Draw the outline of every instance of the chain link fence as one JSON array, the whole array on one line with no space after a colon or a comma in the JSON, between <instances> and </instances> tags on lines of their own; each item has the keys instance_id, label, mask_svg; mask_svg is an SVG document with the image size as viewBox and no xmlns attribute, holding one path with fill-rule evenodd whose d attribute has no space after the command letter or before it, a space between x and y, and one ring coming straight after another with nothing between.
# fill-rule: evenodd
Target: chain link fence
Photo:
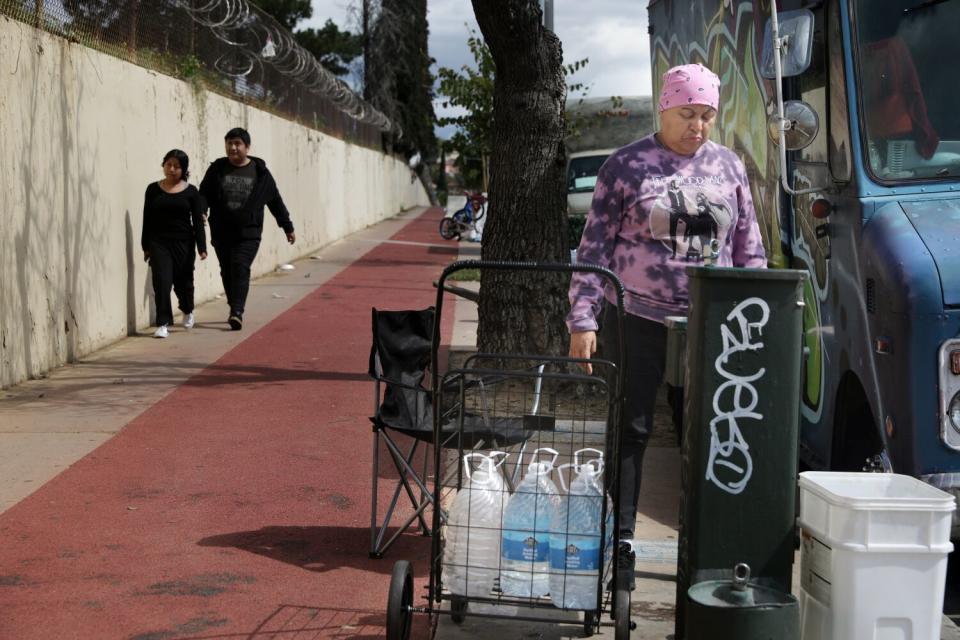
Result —
<instances>
[{"instance_id":1,"label":"chain link fence","mask_svg":"<svg viewBox=\"0 0 960 640\"><path fill-rule=\"evenodd\" d=\"M329 73L311 54L298 45L290 32L269 16L244 0L0 0L0 13L80 44L197 84L211 90L357 144L373 148L381 147L381 133L395 132L395 124L352 91L343 81Z\"/></svg>"}]
</instances>

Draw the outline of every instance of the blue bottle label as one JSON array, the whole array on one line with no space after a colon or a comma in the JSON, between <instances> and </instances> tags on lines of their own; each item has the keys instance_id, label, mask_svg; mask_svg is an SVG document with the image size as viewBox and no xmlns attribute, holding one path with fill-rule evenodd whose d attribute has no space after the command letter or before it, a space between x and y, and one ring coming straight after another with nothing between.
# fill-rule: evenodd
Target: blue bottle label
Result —
<instances>
[{"instance_id":1,"label":"blue bottle label","mask_svg":"<svg viewBox=\"0 0 960 640\"><path fill-rule=\"evenodd\" d=\"M530 532L515 531L517 532L505 532L503 537L501 554L503 559L531 562L543 562L549 560L549 541L545 535L540 541Z\"/></svg>"},{"instance_id":2,"label":"blue bottle label","mask_svg":"<svg viewBox=\"0 0 960 640\"><path fill-rule=\"evenodd\" d=\"M587 539L582 539L577 541L569 540L565 547L550 549L550 565L552 569L563 570L592 571L599 569L599 550L598 541Z\"/></svg>"}]
</instances>

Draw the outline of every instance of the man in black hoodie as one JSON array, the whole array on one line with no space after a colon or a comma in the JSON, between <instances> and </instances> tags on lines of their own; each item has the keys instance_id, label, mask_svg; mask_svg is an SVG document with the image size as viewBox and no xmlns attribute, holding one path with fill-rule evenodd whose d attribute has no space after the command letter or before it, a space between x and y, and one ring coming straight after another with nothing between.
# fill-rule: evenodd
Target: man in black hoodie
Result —
<instances>
[{"instance_id":1,"label":"man in black hoodie","mask_svg":"<svg viewBox=\"0 0 960 640\"><path fill-rule=\"evenodd\" d=\"M248 155L251 141L249 133L241 128L233 128L225 136L226 157L219 158L210 165L200 185L200 190L210 209L209 221L212 241L220 264L220 273L230 310L228 321L233 330L240 330L249 286L251 267L260 245L264 219L264 206L268 207L291 244L295 242L294 228L273 176L262 159Z\"/></svg>"}]
</instances>

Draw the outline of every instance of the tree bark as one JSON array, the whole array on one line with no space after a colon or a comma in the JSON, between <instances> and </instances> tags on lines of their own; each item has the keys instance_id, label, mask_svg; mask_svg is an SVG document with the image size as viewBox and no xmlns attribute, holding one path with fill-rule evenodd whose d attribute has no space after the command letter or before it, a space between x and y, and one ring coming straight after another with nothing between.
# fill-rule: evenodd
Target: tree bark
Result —
<instances>
[{"instance_id":1,"label":"tree bark","mask_svg":"<svg viewBox=\"0 0 960 640\"><path fill-rule=\"evenodd\" d=\"M425 162L421 162L416 171L417 176L428 196L430 204L435 207L440 205L440 203L429 172L429 165Z\"/></svg>"},{"instance_id":2,"label":"tree bark","mask_svg":"<svg viewBox=\"0 0 960 640\"><path fill-rule=\"evenodd\" d=\"M370 102L372 98L371 85L371 63L370 44L371 40L370 31L371 26L370 13L370 4L372 0L361 0L362 42L363 74L363 88L362 93L364 100Z\"/></svg>"},{"instance_id":3,"label":"tree bark","mask_svg":"<svg viewBox=\"0 0 960 640\"><path fill-rule=\"evenodd\" d=\"M566 90L560 40L542 26L542 16L537 0L472 0L477 21L496 66L494 93L494 127L490 165L489 206L481 251L484 260L568 263L564 181L563 107ZM568 273L486 271L482 276L479 310L478 349L488 353L566 354L568 337L563 322L567 307Z\"/></svg>"},{"instance_id":4,"label":"tree bark","mask_svg":"<svg viewBox=\"0 0 960 640\"><path fill-rule=\"evenodd\" d=\"M133 0L129 5L128 29L127 46L129 55L131 60L136 61L137 57L137 42L138 30L139 8L139 0Z\"/></svg>"}]
</instances>

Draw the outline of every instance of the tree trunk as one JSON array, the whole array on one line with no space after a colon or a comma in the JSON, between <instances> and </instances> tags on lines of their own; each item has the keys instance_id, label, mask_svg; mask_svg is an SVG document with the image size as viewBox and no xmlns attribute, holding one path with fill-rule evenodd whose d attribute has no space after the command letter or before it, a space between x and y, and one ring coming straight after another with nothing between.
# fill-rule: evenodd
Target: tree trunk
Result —
<instances>
[{"instance_id":1,"label":"tree trunk","mask_svg":"<svg viewBox=\"0 0 960 640\"><path fill-rule=\"evenodd\" d=\"M371 85L371 79L370 30L371 26L370 21L370 4L371 0L362 0L361 8L362 32L363 83L362 93L364 100L370 102L372 98Z\"/></svg>"},{"instance_id":2,"label":"tree trunk","mask_svg":"<svg viewBox=\"0 0 960 640\"><path fill-rule=\"evenodd\" d=\"M481 157L482 179L482 189L484 193L489 193L489 179L490 157L488 154L482 152Z\"/></svg>"},{"instance_id":3,"label":"tree trunk","mask_svg":"<svg viewBox=\"0 0 960 640\"><path fill-rule=\"evenodd\" d=\"M417 176L419 179L428 196L431 206L435 207L440 205L436 191L433 185L429 170L429 165L425 162L421 162L416 171Z\"/></svg>"},{"instance_id":4,"label":"tree trunk","mask_svg":"<svg viewBox=\"0 0 960 640\"><path fill-rule=\"evenodd\" d=\"M128 36L127 41L128 53L131 60L137 61L137 40L138 30L139 8L139 0L133 0L129 6Z\"/></svg>"},{"instance_id":5,"label":"tree trunk","mask_svg":"<svg viewBox=\"0 0 960 640\"><path fill-rule=\"evenodd\" d=\"M489 206L482 247L482 259L529 262L569 262L564 199L565 154L563 140L563 108L566 90L560 40L544 28L537 0L472 0L476 18L496 67L494 94L494 127L490 165ZM568 337L563 322L567 307L568 274L487 271L482 276L479 310L478 349L490 353L566 354Z\"/></svg>"}]
</instances>

